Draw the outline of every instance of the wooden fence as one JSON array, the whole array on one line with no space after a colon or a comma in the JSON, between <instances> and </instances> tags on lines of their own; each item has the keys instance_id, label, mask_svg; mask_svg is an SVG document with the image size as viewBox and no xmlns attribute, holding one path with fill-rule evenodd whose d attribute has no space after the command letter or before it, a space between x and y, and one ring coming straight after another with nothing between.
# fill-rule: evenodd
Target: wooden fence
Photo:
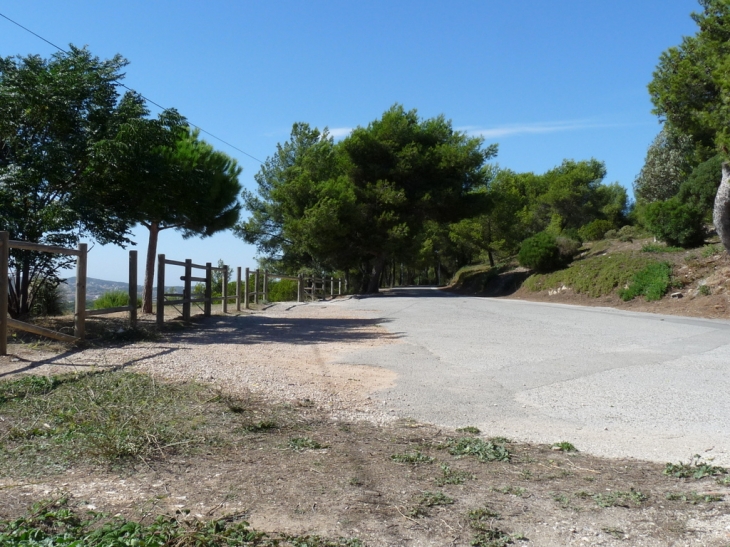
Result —
<instances>
[{"instance_id":1,"label":"wooden fence","mask_svg":"<svg viewBox=\"0 0 730 547\"><path fill-rule=\"evenodd\" d=\"M7 331L9 327L66 342L74 343L84 339L85 335L85 322L87 317L123 311L129 311L131 325L136 325L137 301L137 251L130 251L129 266L129 306L96 310L86 310L87 257L88 253L87 244L79 243L76 249L72 249L61 247L21 241L10 240L8 231L0 231L0 355L7 355ZM8 312L8 303L9 285L8 274L10 249L16 249L67 255L76 257L76 276L74 318L74 332L73 336L20 321L9 317Z\"/></svg>"},{"instance_id":2,"label":"wooden fence","mask_svg":"<svg viewBox=\"0 0 730 547\"><path fill-rule=\"evenodd\" d=\"M137 251L129 251L129 306L90 310L86 310L87 256L87 244L79 243L77 249L66 248L27 242L9 240L9 233L0 231L0 355L7 355L7 331L9 327L71 343L85 339L85 320L90 317L125 311L129 313L130 324L135 327L137 320ZM230 270L228 266L214 267L209 263L202 265L192 263L191 259L180 261L166 259L163 253L158 258L156 321L160 325L164 324L164 307L182 305L182 320L190 320L192 303L203 303L204 316L211 316L212 300L222 300L223 313L227 313L229 300L235 299L237 312L241 310L242 300L245 309L249 309L252 297L255 304L268 302L269 279L297 280L297 302L320 300L335 296L335 283L338 296L342 294L342 279L282 275L246 268L243 284L241 278L241 267L237 267L236 295L228 295L228 279ZM76 256L76 292L74 314L74 336L69 335L10 318L8 312L9 281L8 276L10 249L19 249ZM179 279L184 282L183 294L165 293L166 266L184 267L184 274ZM222 296L212 296L212 274L215 270L222 272ZM193 297L192 282L205 283L204 295ZM205 270L205 277L193 277L193 269ZM254 279L253 287L249 286L252 272Z\"/></svg>"}]
</instances>

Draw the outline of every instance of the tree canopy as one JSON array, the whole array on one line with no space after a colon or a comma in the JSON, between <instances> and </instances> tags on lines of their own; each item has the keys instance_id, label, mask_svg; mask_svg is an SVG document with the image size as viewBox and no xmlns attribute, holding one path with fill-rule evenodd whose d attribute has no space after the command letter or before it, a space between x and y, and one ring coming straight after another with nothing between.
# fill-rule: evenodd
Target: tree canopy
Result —
<instances>
[{"instance_id":1,"label":"tree canopy","mask_svg":"<svg viewBox=\"0 0 730 547\"><path fill-rule=\"evenodd\" d=\"M452 129L451 123L442 116L423 120L413 110L407 111L400 105L395 105L366 127L359 127L337 145L326 131L321 133L305 124L294 124L290 141L277 147L277 154L268 160L257 175L258 196L245 192L244 201L253 215L236 229L238 234L267 254L280 257L283 264L339 269L358 268L362 291L376 292L386 261L407 252L424 232L428 220L443 223L459 220L474 210L477 198L469 199L471 191L483 184L486 176L485 162L496 154L496 146L482 147L483 141Z\"/></svg>"},{"instance_id":2,"label":"tree canopy","mask_svg":"<svg viewBox=\"0 0 730 547\"><path fill-rule=\"evenodd\" d=\"M132 92L119 97L115 82L122 78L121 69L128 63L120 56L102 61L87 50L71 47L69 53L57 53L50 60L33 55L25 57L8 57L0 59L0 225L11 233L11 239L60 245L74 245L81 234L89 234L102 243L128 243L130 221L110 197L117 181L112 170L100 168L105 162L104 150L110 149L124 125L146 114L142 99ZM16 316L28 314L32 304L33 289L41 282L57 283L56 272L60 258L26 251L13 251L10 260L15 273L11 278L10 312Z\"/></svg>"}]
</instances>

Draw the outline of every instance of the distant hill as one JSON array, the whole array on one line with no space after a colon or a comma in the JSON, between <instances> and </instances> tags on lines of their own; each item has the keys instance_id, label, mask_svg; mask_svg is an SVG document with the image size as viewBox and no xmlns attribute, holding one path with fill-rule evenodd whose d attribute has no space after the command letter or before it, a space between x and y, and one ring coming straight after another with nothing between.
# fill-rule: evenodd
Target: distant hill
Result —
<instances>
[{"instance_id":1,"label":"distant hill","mask_svg":"<svg viewBox=\"0 0 730 547\"><path fill-rule=\"evenodd\" d=\"M87 286L86 291L87 301L93 301L106 292L114 290L127 292L128 288L128 283L111 281L92 278L87 278ZM67 278L66 282L60 285L60 289L66 302L73 302L75 299L75 290L76 278L74 277ZM166 286L166 292L175 292L182 293L184 286ZM143 285L138 285L137 291L140 298L143 291Z\"/></svg>"}]
</instances>

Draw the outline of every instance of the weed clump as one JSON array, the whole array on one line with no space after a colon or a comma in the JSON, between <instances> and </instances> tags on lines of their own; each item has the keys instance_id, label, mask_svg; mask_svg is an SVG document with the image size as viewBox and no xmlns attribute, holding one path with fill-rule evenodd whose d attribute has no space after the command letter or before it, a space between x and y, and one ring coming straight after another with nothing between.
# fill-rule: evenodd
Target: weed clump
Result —
<instances>
[{"instance_id":1,"label":"weed clump","mask_svg":"<svg viewBox=\"0 0 730 547\"><path fill-rule=\"evenodd\" d=\"M69 506L66 498L35 503L28 515L11 521L0 521L0 545L46 546L61 545L93 547L132 545L142 547L161 547L169 545L193 545L200 547L234 546L239 547L305 546L316 547L362 547L361 541L356 538L325 539L319 536L295 536L263 533L252 529L247 521L226 519L203 521L188 518L189 511L177 511L175 516L158 516L150 525L127 520L122 517L109 517L103 513L88 512L83 516Z\"/></svg>"},{"instance_id":2,"label":"weed clump","mask_svg":"<svg viewBox=\"0 0 730 547\"><path fill-rule=\"evenodd\" d=\"M424 454L419 451L414 452L400 453L391 455L391 460L398 463L417 464L423 464L421 463L429 464L434 462L434 458Z\"/></svg>"},{"instance_id":3,"label":"weed clump","mask_svg":"<svg viewBox=\"0 0 730 547\"><path fill-rule=\"evenodd\" d=\"M665 498L670 501L681 501L693 505L723 501L724 497L722 495L712 494L699 494L695 492L690 492L686 493L668 493Z\"/></svg>"},{"instance_id":4,"label":"weed clump","mask_svg":"<svg viewBox=\"0 0 730 547\"><path fill-rule=\"evenodd\" d=\"M687 463L680 462L676 464L672 463L667 463L663 474L679 478L692 478L698 480L708 476L728 475L728 471L725 467L715 466L703 461L700 455L696 455Z\"/></svg>"},{"instance_id":5,"label":"weed clump","mask_svg":"<svg viewBox=\"0 0 730 547\"><path fill-rule=\"evenodd\" d=\"M460 470L455 470L446 464L441 464L442 475L441 477L437 477L435 481L437 486L443 486L447 484L455 484L453 485L463 484L466 480L470 480L474 479L474 475L468 472Z\"/></svg>"},{"instance_id":6,"label":"weed clump","mask_svg":"<svg viewBox=\"0 0 730 547\"><path fill-rule=\"evenodd\" d=\"M572 443L563 441L562 442L554 443L552 446L553 449L565 452L578 452L578 450Z\"/></svg>"},{"instance_id":7,"label":"weed clump","mask_svg":"<svg viewBox=\"0 0 730 547\"><path fill-rule=\"evenodd\" d=\"M463 437L456 439L450 439L446 441L445 446L451 455L464 456L475 456L480 462L503 461L509 462L511 458L511 454L504 444L494 442L472 437Z\"/></svg>"},{"instance_id":8,"label":"weed clump","mask_svg":"<svg viewBox=\"0 0 730 547\"><path fill-rule=\"evenodd\" d=\"M313 450L319 450L327 447L314 440L308 437L296 437L290 439L288 443L288 447L296 451Z\"/></svg>"}]
</instances>

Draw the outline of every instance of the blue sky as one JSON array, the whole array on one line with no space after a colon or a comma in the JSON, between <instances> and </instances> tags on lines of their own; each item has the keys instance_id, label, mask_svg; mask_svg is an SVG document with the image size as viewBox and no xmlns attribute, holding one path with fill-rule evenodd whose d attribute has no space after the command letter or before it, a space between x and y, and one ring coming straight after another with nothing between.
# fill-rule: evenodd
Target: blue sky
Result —
<instances>
[{"instance_id":1,"label":"blue sky","mask_svg":"<svg viewBox=\"0 0 730 547\"><path fill-rule=\"evenodd\" d=\"M300 2L189 1L181 0L102 2L91 0L29 0L0 2L0 12L61 47L87 45L93 53L105 59L119 52L130 61L124 83L163 106L176 108L192 122L262 161L273 153L277 143L287 140L293 122L303 121L343 136L353 127L367 124L397 102L427 118L443 113L458 128L499 144L498 165L515 170L544 172L567 158L579 160L594 157L607 163L607 182L617 181L629 189L643 162L647 146L659 130L646 88L661 52L697 31L688 14L700 8L695 0L530 0L436 1ZM231 266L255 267L255 249L226 232L206 239L183 240L176 232L162 232L158 251L174 259L192 258L197 263L222 259ZM52 54L55 48L0 17L0 55ZM96 245L90 253L88 271L90 277L126 281L127 252L117 247ZM244 169L241 184L252 190L260 163L212 138L205 139L237 159ZM146 229L134 231L141 257L146 251Z\"/></svg>"}]
</instances>

